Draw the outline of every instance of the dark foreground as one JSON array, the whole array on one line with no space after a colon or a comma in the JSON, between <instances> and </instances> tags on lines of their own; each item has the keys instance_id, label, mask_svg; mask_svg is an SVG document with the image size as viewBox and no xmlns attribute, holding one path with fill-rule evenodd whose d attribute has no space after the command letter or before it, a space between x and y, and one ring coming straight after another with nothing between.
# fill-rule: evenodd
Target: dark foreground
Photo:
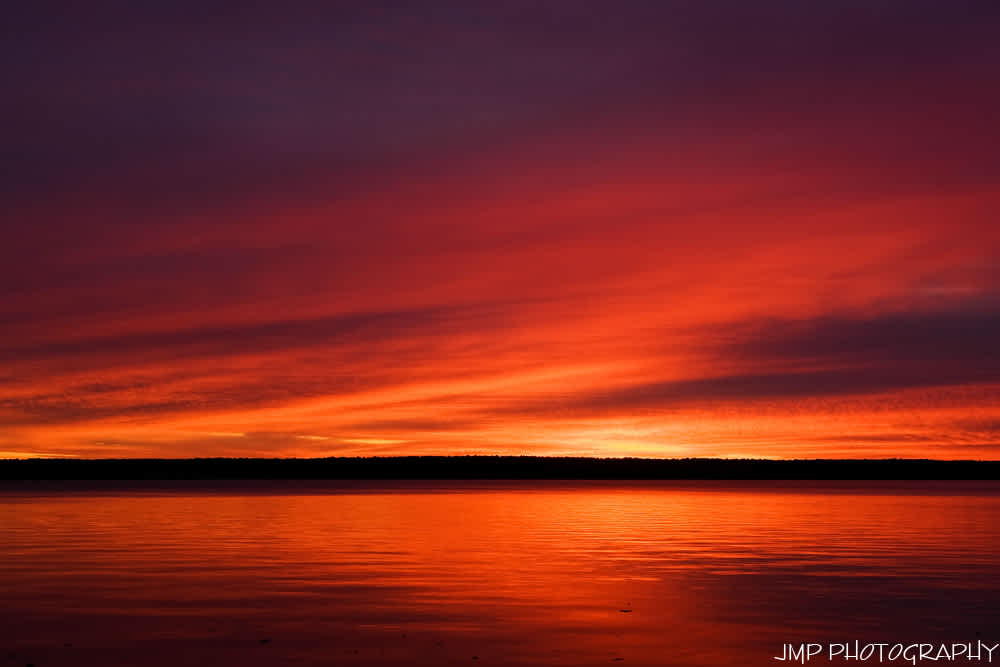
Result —
<instances>
[{"instance_id":1,"label":"dark foreground","mask_svg":"<svg viewBox=\"0 0 1000 667\"><path fill-rule=\"evenodd\" d=\"M916 459L855 460L666 459L475 456L414 456L410 457L354 457L311 459L203 458L195 459L102 459L98 460L38 459L0 461L0 480L95 480L358 479L455 479L652 480L680 479L706 480L1000 480L1000 461L944 461Z\"/></svg>"}]
</instances>

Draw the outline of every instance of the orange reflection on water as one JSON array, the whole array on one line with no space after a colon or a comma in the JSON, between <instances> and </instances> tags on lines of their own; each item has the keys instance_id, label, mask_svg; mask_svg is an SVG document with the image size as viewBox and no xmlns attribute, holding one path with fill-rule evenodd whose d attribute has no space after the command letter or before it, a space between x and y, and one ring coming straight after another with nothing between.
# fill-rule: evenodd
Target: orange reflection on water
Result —
<instances>
[{"instance_id":1,"label":"orange reflection on water","mask_svg":"<svg viewBox=\"0 0 1000 667\"><path fill-rule=\"evenodd\" d=\"M784 642L867 640L963 640L995 626L1000 614L995 577L1000 504L997 485L830 484L818 489L801 484L703 484L497 483L295 488L277 485L240 485L221 490L135 490L115 492L0 492L0 585L6 593L1 622L8 631L3 647L38 665L176 664L469 664L473 657L484 664L603 664L621 657L629 664L770 664Z\"/></svg>"}]
</instances>

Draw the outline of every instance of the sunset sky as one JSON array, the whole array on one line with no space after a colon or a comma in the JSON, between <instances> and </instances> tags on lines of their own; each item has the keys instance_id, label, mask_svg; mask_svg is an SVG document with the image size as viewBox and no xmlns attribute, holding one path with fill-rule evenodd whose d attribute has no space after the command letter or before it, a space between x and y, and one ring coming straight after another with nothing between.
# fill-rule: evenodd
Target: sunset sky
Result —
<instances>
[{"instance_id":1,"label":"sunset sky","mask_svg":"<svg viewBox=\"0 0 1000 667\"><path fill-rule=\"evenodd\" d=\"M25 2L2 10L0 49L2 161L0 199L0 456L146 457L467 454L670 456L1000 458L1000 9L996 2L908 0L376 3L98 2Z\"/></svg>"}]
</instances>

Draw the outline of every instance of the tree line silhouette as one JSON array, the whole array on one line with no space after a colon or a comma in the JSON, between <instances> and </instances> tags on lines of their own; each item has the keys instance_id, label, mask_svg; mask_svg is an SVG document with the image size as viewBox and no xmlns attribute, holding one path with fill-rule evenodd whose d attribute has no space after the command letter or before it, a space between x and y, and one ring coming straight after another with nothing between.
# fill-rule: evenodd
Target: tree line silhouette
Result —
<instances>
[{"instance_id":1,"label":"tree line silhouette","mask_svg":"<svg viewBox=\"0 0 1000 667\"><path fill-rule=\"evenodd\" d=\"M402 456L398 457L338 457L315 459L281 458L106 459L21 459L0 461L0 480L249 480L260 479L321 480L410 479L437 480L545 480L840 480L993 480L1000 479L1000 461L904 459L853 460L831 459L786 460L689 458L665 459L511 456Z\"/></svg>"}]
</instances>

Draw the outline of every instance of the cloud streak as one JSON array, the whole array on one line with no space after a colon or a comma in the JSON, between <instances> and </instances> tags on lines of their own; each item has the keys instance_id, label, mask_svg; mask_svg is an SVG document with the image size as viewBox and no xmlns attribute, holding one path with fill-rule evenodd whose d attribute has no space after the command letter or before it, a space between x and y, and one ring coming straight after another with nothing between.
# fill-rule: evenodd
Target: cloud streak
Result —
<instances>
[{"instance_id":1,"label":"cloud streak","mask_svg":"<svg viewBox=\"0 0 1000 667\"><path fill-rule=\"evenodd\" d=\"M0 201L0 450L55 455L185 456L218 454L529 453L672 455L948 455L968 450L995 458L998 369L994 341L1000 338L997 127L1000 63L992 4L760 2L659 3L504 3L494 6L439 1L349 8L322 3L251 8L224 0L213 3L96 3L83 12L64 3L19 6L4 21L0 71L10 95L0 112L5 151Z\"/></svg>"}]
</instances>

